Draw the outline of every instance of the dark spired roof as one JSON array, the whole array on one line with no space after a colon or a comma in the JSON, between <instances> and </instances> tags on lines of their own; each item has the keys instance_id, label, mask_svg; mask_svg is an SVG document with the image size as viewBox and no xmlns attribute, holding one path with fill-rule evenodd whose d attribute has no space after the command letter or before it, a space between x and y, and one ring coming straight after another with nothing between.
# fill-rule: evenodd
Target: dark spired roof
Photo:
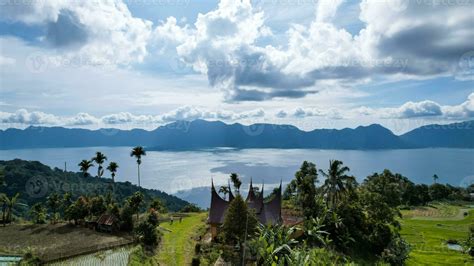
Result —
<instances>
[{"instance_id":1,"label":"dark spired roof","mask_svg":"<svg viewBox=\"0 0 474 266\"><path fill-rule=\"evenodd\" d=\"M281 201L282 199L281 194L282 186L281 181L279 187L272 199L268 202L264 203L264 188L263 184L260 194L256 196L251 179L249 192L246 200L248 207L254 209L261 224L278 224L282 222L281 213ZM212 224L222 224L224 221L224 216L229 204L234 198L234 197L230 189L229 196L229 202L221 198L215 189L213 182L212 181L211 194L211 205L209 211L209 215L208 222Z\"/></svg>"},{"instance_id":2,"label":"dark spired roof","mask_svg":"<svg viewBox=\"0 0 474 266\"><path fill-rule=\"evenodd\" d=\"M211 204L209 212L208 222L212 224L220 224L224 222L224 215L227 208L229 204L229 202L221 198L215 189L214 185L212 180L211 195ZM230 194L229 197L230 199Z\"/></svg>"},{"instance_id":3,"label":"dark spired roof","mask_svg":"<svg viewBox=\"0 0 474 266\"><path fill-rule=\"evenodd\" d=\"M262 212L263 204L263 187L262 185L262 190L258 197L255 194L255 192L252 183L252 178L250 181L250 186L248 195L246 201L249 207L255 210L255 212L257 215L257 216Z\"/></svg>"},{"instance_id":4,"label":"dark spired roof","mask_svg":"<svg viewBox=\"0 0 474 266\"><path fill-rule=\"evenodd\" d=\"M272 225L281 223L282 222L281 213L281 204L282 198L281 194L282 186L280 181L280 185L272 200L266 203L264 203L263 211L265 219L262 223L265 224L272 224ZM263 195L263 190L262 193Z\"/></svg>"}]
</instances>

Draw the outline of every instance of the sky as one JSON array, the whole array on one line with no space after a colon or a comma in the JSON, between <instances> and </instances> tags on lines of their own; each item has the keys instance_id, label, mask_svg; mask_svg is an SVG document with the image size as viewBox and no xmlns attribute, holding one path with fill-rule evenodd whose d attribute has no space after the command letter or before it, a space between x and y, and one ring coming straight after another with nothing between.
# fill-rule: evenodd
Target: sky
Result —
<instances>
[{"instance_id":1,"label":"sky","mask_svg":"<svg viewBox=\"0 0 474 266\"><path fill-rule=\"evenodd\" d=\"M294 125L305 130L320 128L342 128L379 123L398 135L425 124L474 120L474 0L242 0L201 1L183 0L1 0L0 5L0 128L24 128L31 125L91 128L153 129L176 120L206 119L249 124L260 122Z\"/></svg>"}]
</instances>

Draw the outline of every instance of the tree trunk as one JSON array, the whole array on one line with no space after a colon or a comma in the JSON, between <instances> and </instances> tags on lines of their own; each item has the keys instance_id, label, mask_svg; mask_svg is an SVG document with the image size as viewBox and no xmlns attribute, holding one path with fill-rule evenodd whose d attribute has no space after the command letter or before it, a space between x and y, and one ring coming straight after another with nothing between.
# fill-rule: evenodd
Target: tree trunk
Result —
<instances>
[{"instance_id":1,"label":"tree trunk","mask_svg":"<svg viewBox=\"0 0 474 266\"><path fill-rule=\"evenodd\" d=\"M139 163L137 168L138 170L138 186L141 187L140 182L140 165Z\"/></svg>"}]
</instances>

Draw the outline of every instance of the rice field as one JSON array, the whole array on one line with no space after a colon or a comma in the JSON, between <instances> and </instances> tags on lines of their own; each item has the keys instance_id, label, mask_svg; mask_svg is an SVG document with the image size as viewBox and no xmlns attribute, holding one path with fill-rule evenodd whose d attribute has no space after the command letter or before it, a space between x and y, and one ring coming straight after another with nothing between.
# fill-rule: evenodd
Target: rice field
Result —
<instances>
[{"instance_id":1,"label":"rice field","mask_svg":"<svg viewBox=\"0 0 474 266\"><path fill-rule=\"evenodd\" d=\"M132 248L130 247L122 247L116 249L97 252L97 253L90 254L76 257L62 261L51 263L45 265L54 266L108 266L112 265L117 266L127 266Z\"/></svg>"},{"instance_id":2,"label":"rice field","mask_svg":"<svg viewBox=\"0 0 474 266\"><path fill-rule=\"evenodd\" d=\"M465 209L455 206L446 206L436 206L436 208L429 208L417 210L404 211L404 218L401 222L402 228L401 232L404 238L410 243L412 250L406 265L474 265L474 260L467 254L462 251L449 249L446 242L449 240L455 240L461 243L467 238L468 229L470 225L474 223L474 209ZM470 214L466 217L462 214L466 211Z\"/></svg>"}]
</instances>

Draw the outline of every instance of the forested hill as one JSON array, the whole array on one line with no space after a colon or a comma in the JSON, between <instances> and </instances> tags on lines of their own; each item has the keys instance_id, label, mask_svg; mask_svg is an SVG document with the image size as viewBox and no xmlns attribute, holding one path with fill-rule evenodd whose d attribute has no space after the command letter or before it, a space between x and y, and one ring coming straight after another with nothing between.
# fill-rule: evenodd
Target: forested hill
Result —
<instances>
[{"instance_id":1,"label":"forested hill","mask_svg":"<svg viewBox=\"0 0 474 266\"><path fill-rule=\"evenodd\" d=\"M52 169L48 166L36 161L28 161L16 159L8 161L0 161L0 168L3 172L6 185L0 185L0 193L5 193L10 196L18 192L20 193L20 201L23 205L25 211L36 202L45 202L48 195L53 192L60 194L71 192L73 199L83 195L87 196L100 195L105 195L111 191L111 178L84 177L82 173L68 172L56 168ZM149 201L153 198L159 198L166 206L171 211L177 211L190 203L175 196L170 195L158 190L140 188L144 195L145 201ZM118 202L122 202L135 192L139 190L139 187L128 182L116 182L114 188L114 194Z\"/></svg>"},{"instance_id":2,"label":"forested hill","mask_svg":"<svg viewBox=\"0 0 474 266\"><path fill-rule=\"evenodd\" d=\"M19 129L0 130L0 149L43 148L109 146L146 146L148 150L152 149L163 150L187 150L222 147L245 148L306 148L329 149L395 149L437 147L474 148L474 120L446 125L431 125L420 127L400 136L395 135L389 130L378 124L357 127L353 129L347 128L338 130L334 129L317 129L310 131L304 131L290 125L262 124L255 124L247 126L236 123L228 124L218 121L195 120L191 122L187 121L181 121L168 124L151 131L139 129L128 130L108 129L91 130L83 129L73 129L58 127L30 127L23 130Z\"/></svg>"}]
</instances>

